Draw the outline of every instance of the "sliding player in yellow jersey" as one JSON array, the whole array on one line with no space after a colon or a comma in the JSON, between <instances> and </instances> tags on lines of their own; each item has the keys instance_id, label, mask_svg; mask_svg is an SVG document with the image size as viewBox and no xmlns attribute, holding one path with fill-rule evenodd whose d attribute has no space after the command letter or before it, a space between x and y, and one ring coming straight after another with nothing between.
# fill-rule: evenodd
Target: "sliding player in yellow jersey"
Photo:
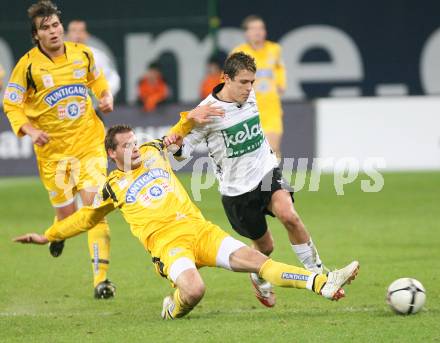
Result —
<instances>
[{"instance_id":1,"label":"sliding player in yellow jersey","mask_svg":"<svg viewBox=\"0 0 440 343\"><path fill-rule=\"evenodd\" d=\"M117 169L110 173L101 193L97 194L93 206L83 208L71 216L53 225L42 235L31 233L15 238L15 242L43 244L53 241L67 239L90 229L99 222L109 213L117 208L121 211L124 218L130 225L132 234L138 238L145 248L152 256L157 272L164 277L169 279L176 288L172 296L165 297L161 317L165 319L179 318L190 312L199 302L204 295L205 285L197 269L204 266L219 267L238 272L254 272L277 286L307 289L332 300L337 300L344 296L343 286L353 280L358 273L359 263L355 261L341 269L326 274L319 274L297 267L277 262L230 236L216 225L206 220L200 211L191 200L172 170L168 160L166 148L159 139L138 147L136 137L131 128L126 126L115 126L108 130L105 142L106 150L110 158L115 161Z\"/></svg>"},{"instance_id":2,"label":"sliding player in yellow jersey","mask_svg":"<svg viewBox=\"0 0 440 343\"><path fill-rule=\"evenodd\" d=\"M280 97L286 89L286 81L285 68L282 59L282 54L280 45L272 41L266 40L266 31L265 24L262 18L254 15L250 15L244 19L242 26L245 32L246 43L240 45L233 49L232 53L241 51L251 56L255 59L257 67L256 78L254 88L256 95L257 103L260 114L261 125L267 139L272 149L278 158L282 157L280 148L283 131L283 124L282 120L283 112Z\"/></svg>"},{"instance_id":3,"label":"sliding player in yellow jersey","mask_svg":"<svg viewBox=\"0 0 440 343\"><path fill-rule=\"evenodd\" d=\"M78 192L84 205L90 205L99 187L105 179L107 162L104 146L105 129L103 124L94 111L88 91L92 90L99 100L99 109L105 113L113 111L113 98L106 80L96 67L93 54L89 48L83 45L63 41L64 32L60 17L61 13L51 1L41 1L28 8L28 14L32 27L32 38L36 46L25 54L15 66L5 92L4 109L14 132L20 137L28 134L33 142L41 179L48 193L58 221L76 212L75 196ZM96 298L106 298L114 295L114 285L106 279L109 260L109 228L104 218L89 232L88 243L93 265L95 294ZM64 242L60 241L50 244L50 252L55 258L62 253Z\"/></svg>"}]
</instances>

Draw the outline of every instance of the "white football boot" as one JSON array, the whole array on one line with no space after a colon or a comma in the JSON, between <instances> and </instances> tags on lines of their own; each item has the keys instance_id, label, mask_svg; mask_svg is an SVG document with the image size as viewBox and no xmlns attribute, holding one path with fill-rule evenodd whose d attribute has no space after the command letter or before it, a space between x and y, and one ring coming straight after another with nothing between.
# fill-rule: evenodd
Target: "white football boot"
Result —
<instances>
[{"instance_id":1,"label":"white football boot","mask_svg":"<svg viewBox=\"0 0 440 343\"><path fill-rule=\"evenodd\" d=\"M320 294L326 298L332 300L336 300L336 301L345 296L345 291L341 288L346 284L350 284L356 277L358 273L360 266L358 261L354 261L350 263L350 264L343 268L329 272L327 275L327 281L321 290Z\"/></svg>"},{"instance_id":2,"label":"white football boot","mask_svg":"<svg viewBox=\"0 0 440 343\"><path fill-rule=\"evenodd\" d=\"M161 314L162 319L167 320L172 320L174 319L171 314L175 306L173 300L171 296L166 296L163 301L163 306Z\"/></svg>"}]
</instances>

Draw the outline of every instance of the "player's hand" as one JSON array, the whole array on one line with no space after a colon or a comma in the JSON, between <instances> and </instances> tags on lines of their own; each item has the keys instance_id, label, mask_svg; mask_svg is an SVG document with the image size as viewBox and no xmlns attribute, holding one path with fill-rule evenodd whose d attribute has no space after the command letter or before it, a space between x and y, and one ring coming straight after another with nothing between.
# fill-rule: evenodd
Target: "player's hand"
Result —
<instances>
[{"instance_id":1,"label":"player's hand","mask_svg":"<svg viewBox=\"0 0 440 343\"><path fill-rule=\"evenodd\" d=\"M47 133L41 130L36 129L30 136L31 136L33 143L39 146L44 146L49 141L49 137Z\"/></svg>"},{"instance_id":2,"label":"player's hand","mask_svg":"<svg viewBox=\"0 0 440 343\"><path fill-rule=\"evenodd\" d=\"M174 154L175 153L179 150L183 143L183 137L177 134L172 134L168 136L166 136L163 140L163 141L165 145L170 152Z\"/></svg>"},{"instance_id":3,"label":"player's hand","mask_svg":"<svg viewBox=\"0 0 440 343\"><path fill-rule=\"evenodd\" d=\"M285 88L281 87L277 87L278 95L282 96L282 94L283 96L285 92Z\"/></svg>"},{"instance_id":4,"label":"player's hand","mask_svg":"<svg viewBox=\"0 0 440 343\"><path fill-rule=\"evenodd\" d=\"M35 144L39 146L44 146L49 140L49 135L45 132L34 127L29 123L25 123L21 128L21 131L31 137L33 144Z\"/></svg>"},{"instance_id":5,"label":"player's hand","mask_svg":"<svg viewBox=\"0 0 440 343\"><path fill-rule=\"evenodd\" d=\"M28 244L37 244L41 245L46 244L49 242L47 238L43 235L42 235L35 233L29 233L24 235L13 238L13 241L17 243Z\"/></svg>"},{"instance_id":6,"label":"player's hand","mask_svg":"<svg viewBox=\"0 0 440 343\"><path fill-rule=\"evenodd\" d=\"M224 117L224 115L225 111L220 107L211 105L214 103L210 102L204 105L201 105L195 108L188 113L187 118L190 119L199 124L203 124L211 122L215 117Z\"/></svg>"},{"instance_id":7,"label":"player's hand","mask_svg":"<svg viewBox=\"0 0 440 343\"><path fill-rule=\"evenodd\" d=\"M104 91L102 94L101 98L99 100L99 104L98 106L99 110L103 112L104 113L108 113L113 111L113 98L112 94L108 91Z\"/></svg>"}]
</instances>

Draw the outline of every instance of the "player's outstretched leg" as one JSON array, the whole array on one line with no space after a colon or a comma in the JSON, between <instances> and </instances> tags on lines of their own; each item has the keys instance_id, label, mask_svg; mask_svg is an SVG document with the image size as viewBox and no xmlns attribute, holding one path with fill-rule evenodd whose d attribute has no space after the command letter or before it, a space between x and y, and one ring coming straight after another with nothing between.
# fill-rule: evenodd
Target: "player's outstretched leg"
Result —
<instances>
[{"instance_id":1,"label":"player's outstretched leg","mask_svg":"<svg viewBox=\"0 0 440 343\"><path fill-rule=\"evenodd\" d=\"M258 272L259 276L276 286L297 288L310 290L327 298L333 300L338 300L344 296L343 286L350 283L357 276L359 269L359 263L354 261L345 267L341 269L331 272L327 275L314 273L302 268L278 262L268 258L259 252L248 247L243 247L230 254L230 263L232 270L240 272Z\"/></svg>"},{"instance_id":2,"label":"player's outstretched leg","mask_svg":"<svg viewBox=\"0 0 440 343\"><path fill-rule=\"evenodd\" d=\"M315 273L321 274L325 268L322 263L316 247L313 242L311 237L295 208L290 193L281 189L273 193L272 196L271 201L268 207L282 223L287 230L292 249L306 269Z\"/></svg>"},{"instance_id":3,"label":"player's outstretched leg","mask_svg":"<svg viewBox=\"0 0 440 343\"><path fill-rule=\"evenodd\" d=\"M328 273L328 275L322 274L317 274L309 271L302 268L288 265L268 259L261 267L260 271L260 275L275 285L283 287L305 288L323 296L328 299L333 300L338 300L345 296L343 286L350 283L356 278L359 270L359 264L356 260L352 262L344 268Z\"/></svg>"}]
</instances>

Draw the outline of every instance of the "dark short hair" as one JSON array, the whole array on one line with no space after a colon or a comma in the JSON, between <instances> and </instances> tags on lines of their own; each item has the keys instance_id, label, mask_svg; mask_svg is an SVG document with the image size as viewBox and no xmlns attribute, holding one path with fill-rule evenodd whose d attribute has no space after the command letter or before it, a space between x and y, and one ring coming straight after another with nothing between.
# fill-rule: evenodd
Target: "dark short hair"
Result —
<instances>
[{"instance_id":1,"label":"dark short hair","mask_svg":"<svg viewBox=\"0 0 440 343\"><path fill-rule=\"evenodd\" d=\"M109 149L114 150L116 150L117 144L116 139L115 141L115 136L120 133L124 133L133 131L133 129L128 125L117 125L110 127L107 131L105 138L105 149L107 153Z\"/></svg>"},{"instance_id":2,"label":"dark short hair","mask_svg":"<svg viewBox=\"0 0 440 343\"><path fill-rule=\"evenodd\" d=\"M226 60L224 64L223 70L224 74L229 76L232 80L241 70L247 70L251 72L256 73L256 66L255 61L253 57L242 52L236 52L229 56Z\"/></svg>"},{"instance_id":3,"label":"dark short hair","mask_svg":"<svg viewBox=\"0 0 440 343\"><path fill-rule=\"evenodd\" d=\"M154 61L152 62L147 65L147 69L153 69L158 71L161 72L162 68L161 64L157 61Z\"/></svg>"},{"instance_id":4,"label":"dark short hair","mask_svg":"<svg viewBox=\"0 0 440 343\"><path fill-rule=\"evenodd\" d=\"M248 28L249 23L250 23L254 21L261 21L264 23L265 23L261 16L256 15L252 14L244 18L242 22L241 26L243 30L247 30Z\"/></svg>"},{"instance_id":5,"label":"dark short hair","mask_svg":"<svg viewBox=\"0 0 440 343\"><path fill-rule=\"evenodd\" d=\"M34 44L38 43L35 38L38 28L36 27L35 20L36 18L41 17L46 20L53 15L56 15L61 23L61 12L56 5L49 0L42 0L30 6L27 11L29 20L31 21L31 37Z\"/></svg>"}]
</instances>

